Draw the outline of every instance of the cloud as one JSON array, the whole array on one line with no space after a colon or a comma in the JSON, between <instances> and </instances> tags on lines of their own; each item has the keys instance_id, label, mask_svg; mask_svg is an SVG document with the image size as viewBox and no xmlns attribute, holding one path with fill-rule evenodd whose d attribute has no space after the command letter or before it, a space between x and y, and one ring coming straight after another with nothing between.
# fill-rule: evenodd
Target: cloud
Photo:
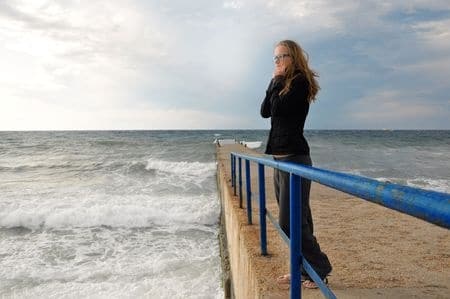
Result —
<instances>
[{"instance_id":1,"label":"cloud","mask_svg":"<svg viewBox=\"0 0 450 299\"><path fill-rule=\"evenodd\" d=\"M450 20L447 1L368 1L360 3L341 1L338 5L330 0L310 1L279 0L201 1L188 2L180 0L147 2L137 1L72 1L56 2L44 0L28 1L0 1L0 63L4 69L0 76L0 117L9 121L3 121L0 129L20 127L21 123L11 115L23 113L20 104L40 111L39 116L28 113L29 123L49 128L50 124L41 121L47 117L55 128L68 126L66 120L77 114L80 127L96 128L115 127L119 122L105 115L106 110L125 127L136 123L133 114L140 115L141 111L159 111L146 114L148 128L153 126L150 117L171 126L170 117L182 118L187 126L213 126L213 118L223 125L238 127L267 127L266 122L258 117L258 108L272 71L272 50L276 41L286 38L298 39L310 55L312 65L321 75L322 90L316 110L321 112L310 124L314 127L338 127L329 116L338 110L355 112L351 126L366 126L370 122L364 122L364 105L357 106L361 111L350 109L359 98L368 105L373 105L368 94L372 91L393 102L383 102L386 109L401 99L409 88L412 95L426 85L428 101L435 105L446 103L449 90L444 78L449 76L450 65L448 40ZM197 118L196 123L173 112L180 110L188 116ZM400 116L410 121L410 113ZM142 127L146 118L142 116Z\"/></svg>"},{"instance_id":2,"label":"cloud","mask_svg":"<svg viewBox=\"0 0 450 299\"><path fill-rule=\"evenodd\" d=\"M2 50L3 62L9 66L7 70L16 74L12 78L1 77L2 83L6 81L14 93L20 93L25 97L32 98L42 95L42 101L52 101L55 97L69 102L88 103L94 101L108 103L127 100L119 97L127 94L127 87L136 87L136 79L143 78L141 72L148 67L157 68L161 59L167 55L166 41L158 28L165 28L152 22L150 13L145 16L131 7L110 4L106 2L91 2L82 6L72 3L66 6L44 2L40 5L23 2L14 9L9 6L7 17L0 20L2 27L0 32L3 42Z\"/></svg>"},{"instance_id":3,"label":"cloud","mask_svg":"<svg viewBox=\"0 0 450 299\"><path fill-rule=\"evenodd\" d=\"M445 53L449 53L450 49L450 42L449 44L450 36L450 18L445 20L420 22L411 26L416 32L419 40L423 41L426 45L428 47L433 50Z\"/></svg>"},{"instance_id":4,"label":"cloud","mask_svg":"<svg viewBox=\"0 0 450 299\"><path fill-rule=\"evenodd\" d=\"M223 6L224 8L239 9L243 6L243 2L241 1L225 1L223 4Z\"/></svg>"},{"instance_id":5,"label":"cloud","mask_svg":"<svg viewBox=\"0 0 450 299\"><path fill-rule=\"evenodd\" d=\"M392 123L398 128L417 128L417 124L431 117L436 118L445 117L446 113L445 106L448 102L441 105L436 105L435 103L427 101L427 96L425 94L417 94L411 91L399 90L383 90L376 92L369 96L366 96L353 103L348 114L357 121L376 128L382 128L389 127Z\"/></svg>"},{"instance_id":6,"label":"cloud","mask_svg":"<svg viewBox=\"0 0 450 299\"><path fill-rule=\"evenodd\" d=\"M75 29L62 19L51 17L57 12L61 12L58 6L52 5L44 5L38 1L30 2L29 3L23 2L2 1L0 4L0 14L16 23L20 23L29 29L38 30L53 29ZM45 16L36 15L34 14L35 10L39 10Z\"/></svg>"},{"instance_id":7,"label":"cloud","mask_svg":"<svg viewBox=\"0 0 450 299\"><path fill-rule=\"evenodd\" d=\"M164 109L149 107L139 107L142 109L136 109L136 107L131 107L118 109L114 107L109 107L103 106L102 109L92 109L86 106L80 107L68 107L57 105L43 101L37 100L28 102L16 97L14 102L3 105L2 116L0 119L0 127L7 128L9 123L17 123L13 130L53 130L56 128L59 130L83 130L96 129L100 130L123 129L148 129L152 130L161 129L201 129L208 128L212 129L233 128L238 128L239 119L236 115L232 115L207 111L196 109ZM95 124L94 129L92 124Z\"/></svg>"}]
</instances>

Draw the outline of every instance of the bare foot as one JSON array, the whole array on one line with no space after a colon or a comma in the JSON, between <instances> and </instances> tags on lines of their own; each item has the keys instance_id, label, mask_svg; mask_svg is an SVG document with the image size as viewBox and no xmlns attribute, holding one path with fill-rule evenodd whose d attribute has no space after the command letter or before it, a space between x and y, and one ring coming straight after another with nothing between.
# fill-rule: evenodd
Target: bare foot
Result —
<instances>
[{"instance_id":1,"label":"bare foot","mask_svg":"<svg viewBox=\"0 0 450 299\"><path fill-rule=\"evenodd\" d=\"M286 275L279 276L277 279L277 283L282 284L290 284L291 279L291 275L289 274L284 274ZM304 282L306 280L311 280L307 276L301 275L301 282Z\"/></svg>"},{"instance_id":2,"label":"bare foot","mask_svg":"<svg viewBox=\"0 0 450 299\"><path fill-rule=\"evenodd\" d=\"M291 278L290 274L284 274L286 275L279 276L277 279L277 283L282 284L290 284L290 278Z\"/></svg>"},{"instance_id":3,"label":"bare foot","mask_svg":"<svg viewBox=\"0 0 450 299\"><path fill-rule=\"evenodd\" d=\"M314 281L310 279L306 279L302 284L303 287L307 289L317 289L318 287L318 286ZM322 281L324 281L325 285L328 285L328 279L326 278Z\"/></svg>"},{"instance_id":4,"label":"bare foot","mask_svg":"<svg viewBox=\"0 0 450 299\"><path fill-rule=\"evenodd\" d=\"M316 283L314 281L310 280L305 280L302 284L304 288L309 289L317 289L318 287Z\"/></svg>"}]
</instances>

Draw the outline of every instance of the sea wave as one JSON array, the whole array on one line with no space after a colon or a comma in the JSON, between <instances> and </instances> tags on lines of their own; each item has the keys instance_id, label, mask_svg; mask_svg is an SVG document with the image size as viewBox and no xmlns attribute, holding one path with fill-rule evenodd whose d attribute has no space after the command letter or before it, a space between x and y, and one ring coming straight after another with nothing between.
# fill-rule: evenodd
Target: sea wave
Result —
<instances>
[{"instance_id":1,"label":"sea wave","mask_svg":"<svg viewBox=\"0 0 450 299\"><path fill-rule=\"evenodd\" d=\"M94 147L99 146L111 147L112 146L126 146L135 144L135 142L133 142L122 140L96 140L88 142Z\"/></svg>"},{"instance_id":2,"label":"sea wave","mask_svg":"<svg viewBox=\"0 0 450 299\"><path fill-rule=\"evenodd\" d=\"M61 163L35 163L16 165L0 165L0 171L16 172L31 171L39 170L44 169L65 169L70 168L77 167L77 165L74 165L69 162L63 162Z\"/></svg>"},{"instance_id":3,"label":"sea wave","mask_svg":"<svg viewBox=\"0 0 450 299\"><path fill-rule=\"evenodd\" d=\"M147 162L146 169L175 174L181 176L209 177L215 174L216 166L216 162L192 162L182 161L178 162L161 160L157 159L150 158Z\"/></svg>"},{"instance_id":4,"label":"sea wave","mask_svg":"<svg viewBox=\"0 0 450 299\"><path fill-rule=\"evenodd\" d=\"M12 165L5 164L0 166L0 171L13 172L43 171L50 170L70 170L87 171L104 170L113 172L122 171L128 174L153 174L157 171L181 175L196 176L209 176L215 172L215 162L192 162L182 161L178 162L168 161L152 158L145 160L132 160L128 161L124 160L111 160L106 158L95 161L80 161L76 160L66 161L31 161L27 163Z\"/></svg>"},{"instance_id":5,"label":"sea wave","mask_svg":"<svg viewBox=\"0 0 450 299\"><path fill-rule=\"evenodd\" d=\"M441 179L421 178L414 178L410 179L390 177L377 177L376 180L409 186L412 187L435 191L439 192L450 193L450 181L445 179Z\"/></svg>"},{"instance_id":6,"label":"sea wave","mask_svg":"<svg viewBox=\"0 0 450 299\"><path fill-rule=\"evenodd\" d=\"M199 195L197 196L183 196L160 198L149 198L144 202L140 203L136 200L122 204L118 198L99 203L91 199L87 205L75 203L55 206L56 200L46 202L40 205L38 201L28 205L4 207L0 213L0 227L10 228L21 227L30 229L80 227L97 227L101 226L134 228L145 227L151 227L155 225L184 225L188 224L209 225L217 224L219 207L215 195Z\"/></svg>"},{"instance_id":7,"label":"sea wave","mask_svg":"<svg viewBox=\"0 0 450 299\"><path fill-rule=\"evenodd\" d=\"M141 161L137 161L133 160L134 161L106 161L101 163L101 168L109 172L121 172L130 175L154 175L156 171L147 168L147 163L145 160Z\"/></svg>"},{"instance_id":8,"label":"sea wave","mask_svg":"<svg viewBox=\"0 0 450 299\"><path fill-rule=\"evenodd\" d=\"M441 192L450 193L450 180L440 179L420 178L417 178L413 179L408 179L406 182L408 186L416 187L421 188L428 189Z\"/></svg>"}]
</instances>

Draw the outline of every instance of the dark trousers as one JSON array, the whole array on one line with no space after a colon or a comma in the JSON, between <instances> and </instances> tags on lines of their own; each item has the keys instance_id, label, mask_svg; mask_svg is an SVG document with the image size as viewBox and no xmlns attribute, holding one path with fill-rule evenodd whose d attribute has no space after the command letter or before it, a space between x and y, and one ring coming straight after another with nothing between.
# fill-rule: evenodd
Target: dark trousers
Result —
<instances>
[{"instance_id":1,"label":"dark trousers","mask_svg":"<svg viewBox=\"0 0 450 299\"><path fill-rule=\"evenodd\" d=\"M303 257L307 260L322 279L326 277L331 272L332 267L328 258L321 250L316 238L313 234L313 222L309 199L311 181L303 178L301 180L302 220L302 251ZM274 169L274 184L275 194L279 207L279 222L280 226L287 236L290 237L290 174L286 172ZM309 155L295 155L281 158L274 157L276 161L291 162L311 166L312 162ZM302 274L306 275L306 272L302 270Z\"/></svg>"}]
</instances>

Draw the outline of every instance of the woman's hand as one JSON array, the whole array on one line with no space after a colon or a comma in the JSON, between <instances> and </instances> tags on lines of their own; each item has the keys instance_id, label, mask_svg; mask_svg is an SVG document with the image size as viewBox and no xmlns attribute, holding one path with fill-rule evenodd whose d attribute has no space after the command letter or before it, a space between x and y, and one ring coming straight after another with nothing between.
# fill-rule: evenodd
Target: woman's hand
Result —
<instances>
[{"instance_id":1,"label":"woman's hand","mask_svg":"<svg viewBox=\"0 0 450 299\"><path fill-rule=\"evenodd\" d=\"M279 63L275 65L275 68L273 74L273 78L277 76L284 76L286 71L286 69L283 63Z\"/></svg>"}]
</instances>

